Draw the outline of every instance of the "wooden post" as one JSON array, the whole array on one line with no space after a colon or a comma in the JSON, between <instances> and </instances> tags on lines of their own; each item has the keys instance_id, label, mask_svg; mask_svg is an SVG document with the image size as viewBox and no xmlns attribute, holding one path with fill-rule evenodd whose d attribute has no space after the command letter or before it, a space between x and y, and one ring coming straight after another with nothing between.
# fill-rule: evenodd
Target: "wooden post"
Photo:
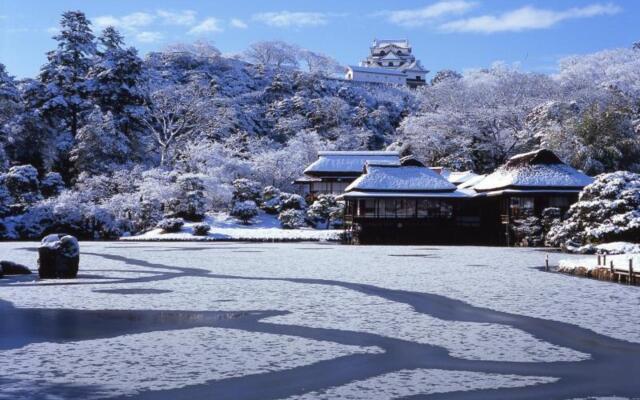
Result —
<instances>
[{"instance_id":1,"label":"wooden post","mask_svg":"<svg viewBox=\"0 0 640 400\"><path fill-rule=\"evenodd\" d=\"M599 266L603 265L601 263L601 256L598 252L597 257L597 265Z\"/></svg>"},{"instance_id":2,"label":"wooden post","mask_svg":"<svg viewBox=\"0 0 640 400\"><path fill-rule=\"evenodd\" d=\"M629 261L629 270L628 283L629 285L633 284L633 278L634 280L633 273L633 260L630 256Z\"/></svg>"},{"instance_id":3,"label":"wooden post","mask_svg":"<svg viewBox=\"0 0 640 400\"><path fill-rule=\"evenodd\" d=\"M603 254L603 263L606 267L607 262L606 259L606 254Z\"/></svg>"},{"instance_id":4,"label":"wooden post","mask_svg":"<svg viewBox=\"0 0 640 400\"><path fill-rule=\"evenodd\" d=\"M611 281L615 281L615 272L613 262L614 261L610 261L610 269L611 277Z\"/></svg>"},{"instance_id":5,"label":"wooden post","mask_svg":"<svg viewBox=\"0 0 640 400\"><path fill-rule=\"evenodd\" d=\"M545 270L548 271L549 271L549 258L548 254L546 255L545 256Z\"/></svg>"}]
</instances>

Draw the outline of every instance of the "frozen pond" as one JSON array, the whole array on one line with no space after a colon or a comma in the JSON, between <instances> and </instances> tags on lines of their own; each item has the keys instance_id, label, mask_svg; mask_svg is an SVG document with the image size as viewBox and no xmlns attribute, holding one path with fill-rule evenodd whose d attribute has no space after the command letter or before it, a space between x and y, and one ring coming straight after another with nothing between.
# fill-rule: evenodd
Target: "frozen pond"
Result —
<instances>
[{"instance_id":1,"label":"frozen pond","mask_svg":"<svg viewBox=\"0 0 640 400\"><path fill-rule=\"evenodd\" d=\"M634 398L640 396L640 288L541 271L546 253L540 250L475 247L388 246L346 246L318 243L259 244L251 243L82 243L80 278L68 281L36 281L36 275L0 279L0 399L83 399L106 398L149 399L446 399L527 399ZM0 258L35 267L37 257L34 243L0 243ZM567 255L549 253L552 266Z\"/></svg>"}]
</instances>

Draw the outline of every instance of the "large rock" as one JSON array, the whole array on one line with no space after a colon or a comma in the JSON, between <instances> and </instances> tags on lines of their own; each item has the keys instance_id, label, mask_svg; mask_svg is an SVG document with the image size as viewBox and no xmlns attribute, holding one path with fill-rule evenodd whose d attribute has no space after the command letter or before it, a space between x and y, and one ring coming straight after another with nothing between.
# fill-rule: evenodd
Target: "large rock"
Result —
<instances>
[{"instance_id":1,"label":"large rock","mask_svg":"<svg viewBox=\"0 0 640 400\"><path fill-rule=\"evenodd\" d=\"M38 250L39 254L39 258L38 262L39 268L39 275L41 279L54 278L76 278L79 266L79 245L77 240L74 236L63 234L51 234L42 239L41 244Z\"/></svg>"},{"instance_id":2,"label":"large rock","mask_svg":"<svg viewBox=\"0 0 640 400\"><path fill-rule=\"evenodd\" d=\"M9 261L0 261L0 276L5 275L15 275L32 274L29 268L23 265L19 264Z\"/></svg>"}]
</instances>

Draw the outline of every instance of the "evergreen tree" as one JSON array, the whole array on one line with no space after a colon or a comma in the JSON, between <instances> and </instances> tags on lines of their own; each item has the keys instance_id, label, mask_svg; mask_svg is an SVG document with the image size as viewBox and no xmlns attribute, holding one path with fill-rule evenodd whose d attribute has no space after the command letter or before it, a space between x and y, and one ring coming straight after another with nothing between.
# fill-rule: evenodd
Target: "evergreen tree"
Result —
<instances>
[{"instance_id":1,"label":"evergreen tree","mask_svg":"<svg viewBox=\"0 0 640 400\"><path fill-rule=\"evenodd\" d=\"M53 123L55 128L68 130L74 139L81 127L83 114L89 107L87 100L88 87L86 77L92 62L92 58L96 52L94 37L90 28L90 23L81 11L68 11L63 14L61 21L61 32L53 38L58 42L57 48L47 53L48 62L41 68L39 79L45 86L45 94L39 107L50 123Z\"/></svg>"},{"instance_id":2,"label":"evergreen tree","mask_svg":"<svg viewBox=\"0 0 640 400\"><path fill-rule=\"evenodd\" d=\"M91 82L91 96L94 103L99 106L103 113L111 113L117 128L123 132L128 138L133 139L133 131L141 125L139 119L143 111L144 96L140 87L143 75L143 62L138 56L135 48L124 48L123 36L113 27L107 27L98 39L99 44L94 62L88 73L88 77Z\"/></svg>"},{"instance_id":3,"label":"evergreen tree","mask_svg":"<svg viewBox=\"0 0 640 400\"><path fill-rule=\"evenodd\" d=\"M21 102L21 96L14 78L7 73L4 65L0 63L0 171L6 168L8 164L7 155L5 149L9 140L9 131L11 123L17 118L22 111Z\"/></svg>"},{"instance_id":4,"label":"evergreen tree","mask_svg":"<svg viewBox=\"0 0 640 400\"><path fill-rule=\"evenodd\" d=\"M130 150L129 142L126 136L117 128L117 124L111 112L103 114L99 108L95 107L93 111L86 119L85 125L78 131L77 142L70 154L70 160L73 164L76 171L88 172L96 174L103 173L110 170L113 170L113 166L125 164L129 160Z\"/></svg>"}]
</instances>

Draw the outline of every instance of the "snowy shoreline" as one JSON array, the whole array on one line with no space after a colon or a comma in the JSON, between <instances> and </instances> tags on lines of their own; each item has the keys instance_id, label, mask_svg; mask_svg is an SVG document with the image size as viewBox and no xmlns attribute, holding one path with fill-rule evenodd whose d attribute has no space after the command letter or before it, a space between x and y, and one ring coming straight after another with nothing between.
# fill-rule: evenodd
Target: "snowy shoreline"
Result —
<instances>
[{"instance_id":1,"label":"snowy shoreline","mask_svg":"<svg viewBox=\"0 0 640 400\"><path fill-rule=\"evenodd\" d=\"M314 229L310 228L292 229L282 229L276 216L261 212L250 225L241 224L234 218L225 213L208 214L203 222L210 226L209 234L200 236L194 234L193 227L199 222L185 222L180 232L170 233L162 233L162 230L157 228L143 234L135 236L124 236L118 240L123 241L169 241L173 242L180 241L227 241L250 242L290 242L313 241L340 241L342 230L334 229Z\"/></svg>"}]
</instances>

